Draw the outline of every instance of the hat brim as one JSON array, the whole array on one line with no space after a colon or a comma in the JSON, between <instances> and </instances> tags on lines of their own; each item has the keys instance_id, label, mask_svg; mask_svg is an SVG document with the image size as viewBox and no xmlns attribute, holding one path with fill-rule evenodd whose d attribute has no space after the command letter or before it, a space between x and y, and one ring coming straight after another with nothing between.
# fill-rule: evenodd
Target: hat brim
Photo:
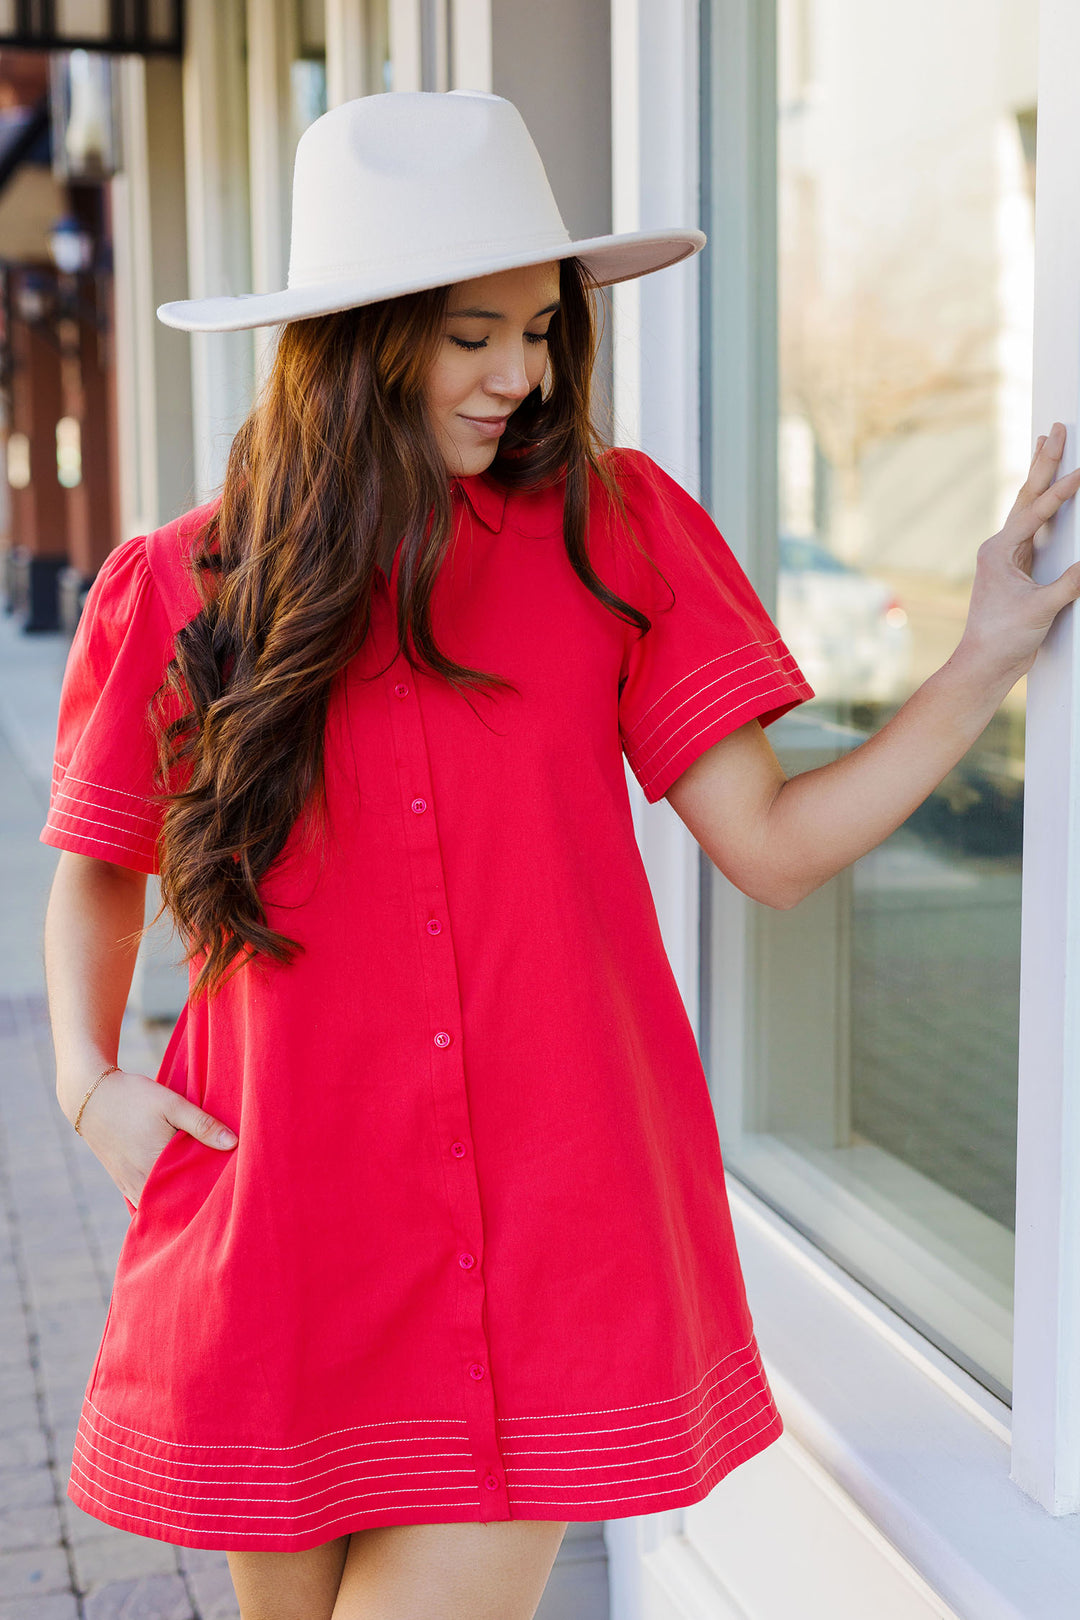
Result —
<instances>
[{"instance_id":1,"label":"hat brim","mask_svg":"<svg viewBox=\"0 0 1080 1620\"><path fill-rule=\"evenodd\" d=\"M708 238L698 229L670 229L656 231L612 234L570 242L542 250L475 257L442 263L437 273L399 274L376 283L370 275L293 287L269 293L246 294L174 301L159 305L156 315L165 325L181 330L197 332L225 332L278 324L352 308L402 294L455 283L504 270L578 256L599 285L611 285L666 268L699 252Z\"/></svg>"}]
</instances>

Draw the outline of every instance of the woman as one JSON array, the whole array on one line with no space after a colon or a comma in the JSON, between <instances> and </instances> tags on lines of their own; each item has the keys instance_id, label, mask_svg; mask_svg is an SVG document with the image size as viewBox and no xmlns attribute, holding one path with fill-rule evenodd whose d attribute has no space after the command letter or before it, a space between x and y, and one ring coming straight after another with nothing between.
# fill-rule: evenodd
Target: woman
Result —
<instances>
[{"instance_id":1,"label":"woman","mask_svg":"<svg viewBox=\"0 0 1080 1620\"><path fill-rule=\"evenodd\" d=\"M351 102L311 126L297 151L290 288L279 293L166 306L162 317L199 331L286 322L262 398L235 439L221 498L111 552L89 596L64 677L52 805L41 839L62 849L44 940L60 1102L133 1211L77 1435L68 1494L103 1521L185 1546L226 1548L244 1620L426 1616L520 1620L533 1614L567 1524L689 1505L782 1432L756 1345L730 1228L714 1114L633 835L623 757L651 802L665 795L715 864L754 899L787 908L888 836L962 756L1028 667L1058 610L1080 594L1080 564L1042 588L1029 577L1033 536L1080 484L1055 477L1065 432L1043 437L1006 528L981 548L968 623L956 652L875 737L839 761L787 781L762 728L813 693L707 513L646 455L600 445L589 419L596 286L667 265L703 245L700 232L569 240L521 119L501 97L416 93ZM156 1079L117 1067L117 1045L150 871L185 940L191 992Z\"/></svg>"}]
</instances>

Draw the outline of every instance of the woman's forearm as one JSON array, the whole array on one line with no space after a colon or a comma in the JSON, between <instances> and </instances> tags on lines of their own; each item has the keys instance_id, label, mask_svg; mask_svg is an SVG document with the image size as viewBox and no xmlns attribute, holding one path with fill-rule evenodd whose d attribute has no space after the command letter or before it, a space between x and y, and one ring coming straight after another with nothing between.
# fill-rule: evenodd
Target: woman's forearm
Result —
<instances>
[{"instance_id":1,"label":"woman's forearm","mask_svg":"<svg viewBox=\"0 0 1080 1620\"><path fill-rule=\"evenodd\" d=\"M768 812L766 838L770 868L784 874L784 886L793 904L882 842L906 820L974 744L1015 682L1015 677L989 672L985 662L967 653L962 643L950 659L921 685L882 728L841 758L793 777L781 785Z\"/></svg>"},{"instance_id":2,"label":"woman's forearm","mask_svg":"<svg viewBox=\"0 0 1080 1620\"><path fill-rule=\"evenodd\" d=\"M1072 563L1055 580L1037 585L1032 574L1036 535L1080 489L1080 469L1055 478L1066 439L1065 425L1057 421L1049 434L1038 439L1028 476L1000 531L979 546L966 626L958 648L943 667L925 681L881 730L845 757L781 783L769 801L764 842L777 889L791 905L887 838L918 806L972 746L1017 680L1028 672L1056 615L1080 596L1080 563Z\"/></svg>"},{"instance_id":3,"label":"woman's forearm","mask_svg":"<svg viewBox=\"0 0 1080 1620\"><path fill-rule=\"evenodd\" d=\"M59 862L46 913L43 940L50 1019L57 1069L57 1097L66 1114L72 1118L88 1086L103 1068L116 1062L121 1025L130 989L145 912L145 875L65 851Z\"/></svg>"}]
</instances>

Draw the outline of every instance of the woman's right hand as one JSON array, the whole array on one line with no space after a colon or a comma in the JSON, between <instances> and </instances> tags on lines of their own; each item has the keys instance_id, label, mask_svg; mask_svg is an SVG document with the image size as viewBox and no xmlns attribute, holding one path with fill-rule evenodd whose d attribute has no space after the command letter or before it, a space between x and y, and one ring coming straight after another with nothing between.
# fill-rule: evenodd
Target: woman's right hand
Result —
<instances>
[{"instance_id":1,"label":"woman's right hand","mask_svg":"<svg viewBox=\"0 0 1080 1620\"><path fill-rule=\"evenodd\" d=\"M178 1129L183 1129L209 1146L226 1152L236 1146L236 1136L226 1125L181 1094L143 1074L120 1070L110 1073L97 1084L82 1113L79 1131L125 1197L136 1207L153 1163Z\"/></svg>"}]
</instances>

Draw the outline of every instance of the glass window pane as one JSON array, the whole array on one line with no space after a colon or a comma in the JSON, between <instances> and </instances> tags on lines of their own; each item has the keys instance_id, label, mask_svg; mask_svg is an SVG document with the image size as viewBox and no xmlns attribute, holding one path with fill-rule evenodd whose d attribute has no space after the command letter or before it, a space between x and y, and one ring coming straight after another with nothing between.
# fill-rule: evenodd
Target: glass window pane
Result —
<instances>
[{"instance_id":1,"label":"glass window pane","mask_svg":"<svg viewBox=\"0 0 1080 1620\"><path fill-rule=\"evenodd\" d=\"M768 731L789 776L838 756L869 738L952 652L963 629L977 546L1002 524L1030 463L1037 0L1008 0L977 10L969 0L917 0L901 10L883 0L778 0L778 626L818 695ZM912 818L878 849L788 913L755 906L754 1043L741 1129L726 1130L727 1165L1005 1399L1010 1381L1024 720L1022 681L963 760Z\"/></svg>"}]
</instances>

